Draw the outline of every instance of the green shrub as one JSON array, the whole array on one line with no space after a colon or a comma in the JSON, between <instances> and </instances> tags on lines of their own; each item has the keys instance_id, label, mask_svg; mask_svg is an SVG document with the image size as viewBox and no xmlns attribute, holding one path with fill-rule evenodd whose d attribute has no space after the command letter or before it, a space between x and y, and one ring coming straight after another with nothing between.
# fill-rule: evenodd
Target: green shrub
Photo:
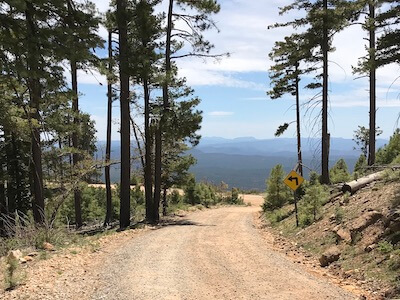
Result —
<instances>
[{"instance_id":1,"label":"green shrub","mask_svg":"<svg viewBox=\"0 0 400 300\"><path fill-rule=\"evenodd\" d=\"M390 270L395 271L399 270L400 268L400 249L394 250L388 262L388 266Z\"/></svg>"},{"instance_id":2,"label":"green shrub","mask_svg":"<svg viewBox=\"0 0 400 300\"><path fill-rule=\"evenodd\" d=\"M290 189L283 183L284 177L284 173L282 165L278 164L271 171L270 175L266 182L267 186L267 194L264 201L263 206L263 211L271 211L275 209L280 208L286 204L293 195Z\"/></svg>"},{"instance_id":3,"label":"green shrub","mask_svg":"<svg viewBox=\"0 0 400 300\"><path fill-rule=\"evenodd\" d=\"M330 179L332 183L335 183L346 182L350 180L350 174L349 174L347 165L344 159L339 159L334 166L330 169L329 174L330 172Z\"/></svg>"},{"instance_id":4,"label":"green shrub","mask_svg":"<svg viewBox=\"0 0 400 300\"><path fill-rule=\"evenodd\" d=\"M361 154L354 167L353 178L355 180L361 177L366 173L367 161L367 160L364 154Z\"/></svg>"},{"instance_id":5,"label":"green shrub","mask_svg":"<svg viewBox=\"0 0 400 300\"><path fill-rule=\"evenodd\" d=\"M335 211L335 221L338 225L339 224L343 221L344 215L344 211L342 207L340 206L336 206Z\"/></svg>"},{"instance_id":6,"label":"green shrub","mask_svg":"<svg viewBox=\"0 0 400 300\"><path fill-rule=\"evenodd\" d=\"M389 143L383 147L378 150L376 154L376 163L379 164L391 164L400 154L400 129L398 128L390 138Z\"/></svg>"},{"instance_id":7,"label":"green shrub","mask_svg":"<svg viewBox=\"0 0 400 300\"><path fill-rule=\"evenodd\" d=\"M4 274L4 278L6 290L11 290L15 288L15 287L19 285L19 275L18 277L17 272L19 265L19 261L12 255L8 255L6 258L6 265Z\"/></svg>"},{"instance_id":8,"label":"green shrub","mask_svg":"<svg viewBox=\"0 0 400 300\"><path fill-rule=\"evenodd\" d=\"M228 204L242 205L244 202L242 197L240 197L239 192L240 192L239 189L235 188L232 188L231 193L231 195L227 197L226 202L230 203Z\"/></svg>"},{"instance_id":9,"label":"green shrub","mask_svg":"<svg viewBox=\"0 0 400 300\"><path fill-rule=\"evenodd\" d=\"M192 174L187 181L186 184L184 191L185 193L185 202L190 204L195 206L196 202L195 196L196 182L195 178Z\"/></svg>"},{"instance_id":10,"label":"green shrub","mask_svg":"<svg viewBox=\"0 0 400 300\"><path fill-rule=\"evenodd\" d=\"M280 208L282 209L277 209L273 211L269 212L266 213L266 216L269 221L273 224L280 222L286 219L292 215L293 214L293 210L288 210L284 208Z\"/></svg>"},{"instance_id":11,"label":"green shrub","mask_svg":"<svg viewBox=\"0 0 400 300\"><path fill-rule=\"evenodd\" d=\"M319 217L320 211L323 204L327 202L328 197L328 193L325 188L325 187L319 184L315 184L310 186L306 188L305 194L300 202L300 214L301 212L300 221L301 226L307 226L316 221Z\"/></svg>"},{"instance_id":12,"label":"green shrub","mask_svg":"<svg viewBox=\"0 0 400 300\"><path fill-rule=\"evenodd\" d=\"M386 254L390 253L394 250L393 246L390 242L386 241L383 241L378 244L378 249L381 253Z\"/></svg>"},{"instance_id":13,"label":"green shrub","mask_svg":"<svg viewBox=\"0 0 400 300\"><path fill-rule=\"evenodd\" d=\"M181 196L177 190L173 190L167 197L169 201L168 202L172 204L177 204L182 202L183 201L183 197Z\"/></svg>"}]
</instances>

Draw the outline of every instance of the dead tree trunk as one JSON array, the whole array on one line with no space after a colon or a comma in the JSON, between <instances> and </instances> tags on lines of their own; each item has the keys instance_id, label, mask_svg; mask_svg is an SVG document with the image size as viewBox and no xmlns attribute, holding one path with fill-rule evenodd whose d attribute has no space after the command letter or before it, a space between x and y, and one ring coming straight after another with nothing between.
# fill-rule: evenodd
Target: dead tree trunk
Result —
<instances>
[{"instance_id":1,"label":"dead tree trunk","mask_svg":"<svg viewBox=\"0 0 400 300\"><path fill-rule=\"evenodd\" d=\"M382 178L384 174L384 170L380 172L374 173L369 175L350 182L344 184L342 188L342 192L345 193L345 192L349 192L352 194L364 187L370 183L371 183Z\"/></svg>"},{"instance_id":2,"label":"dead tree trunk","mask_svg":"<svg viewBox=\"0 0 400 300\"><path fill-rule=\"evenodd\" d=\"M296 93L296 115L297 135L297 142L298 162L298 170L301 176L303 176L302 156L301 147L301 137L300 110L299 89L299 78L298 71L299 63L296 63L295 69L296 77L295 85Z\"/></svg>"}]
</instances>

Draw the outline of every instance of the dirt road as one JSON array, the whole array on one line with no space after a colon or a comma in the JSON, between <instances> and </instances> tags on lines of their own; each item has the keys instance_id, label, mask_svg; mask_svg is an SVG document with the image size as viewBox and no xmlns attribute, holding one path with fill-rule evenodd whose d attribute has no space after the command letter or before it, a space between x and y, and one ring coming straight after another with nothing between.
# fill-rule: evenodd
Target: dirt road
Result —
<instances>
[{"instance_id":1,"label":"dirt road","mask_svg":"<svg viewBox=\"0 0 400 300\"><path fill-rule=\"evenodd\" d=\"M94 294L93 299L147 299L298 299L353 299L355 298L339 288L312 276L280 254L270 250L253 224L253 215L261 208L257 205L246 207L226 207L196 212L181 220L171 223L163 228L152 231L133 239L117 252L110 255L100 272L100 278L105 284ZM245 201L260 204L263 200L255 195Z\"/></svg>"}]
</instances>

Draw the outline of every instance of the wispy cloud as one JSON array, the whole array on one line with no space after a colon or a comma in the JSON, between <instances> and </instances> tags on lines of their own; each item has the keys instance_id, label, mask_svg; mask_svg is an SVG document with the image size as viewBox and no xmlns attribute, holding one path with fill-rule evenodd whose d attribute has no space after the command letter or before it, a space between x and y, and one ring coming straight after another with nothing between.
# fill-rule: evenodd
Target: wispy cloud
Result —
<instances>
[{"instance_id":1,"label":"wispy cloud","mask_svg":"<svg viewBox=\"0 0 400 300\"><path fill-rule=\"evenodd\" d=\"M211 116L230 116L234 114L234 112L222 111L212 111L214 112L209 112L208 115Z\"/></svg>"}]
</instances>

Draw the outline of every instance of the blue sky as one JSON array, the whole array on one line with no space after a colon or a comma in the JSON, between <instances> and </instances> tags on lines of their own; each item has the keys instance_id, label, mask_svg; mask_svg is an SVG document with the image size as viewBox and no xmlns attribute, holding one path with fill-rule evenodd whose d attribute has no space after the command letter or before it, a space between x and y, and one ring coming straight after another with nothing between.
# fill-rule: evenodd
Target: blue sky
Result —
<instances>
[{"instance_id":1,"label":"blue sky","mask_svg":"<svg viewBox=\"0 0 400 300\"><path fill-rule=\"evenodd\" d=\"M259 138L272 138L277 127L284 122L289 122L295 119L295 112L292 107L294 99L289 95L277 100L270 100L265 93L269 88L268 70L271 63L267 57L274 43L290 33L291 29L281 29L267 30L267 26L276 22L292 19L294 15L279 16L277 8L290 2L285 0L222 0L221 11L215 18L221 33L210 32L205 35L216 45L215 53L231 52L231 56L219 62L196 59L183 59L178 62L181 76L185 76L202 101L199 107L203 112L203 123L200 133L204 136L217 136L229 138L248 136ZM334 45L337 49L330 57L330 120L329 129L331 136L351 138L358 125L368 126L368 79L355 79L350 66L357 64L357 59L365 54L365 32L357 25L335 36ZM400 74L400 66L392 65L378 70L377 85L377 124L383 131L382 137L386 138L390 136L395 128L400 109L400 80L394 81ZM91 114L96 122L98 140L105 140L106 116L106 85L100 86L98 81L105 83L105 78L98 74L86 74L81 72L79 76L81 97L80 105L82 110ZM305 107L301 112L304 119L302 127L304 137L317 136L319 127L313 128L312 123L313 116L305 115ZM119 109L116 101L113 116L114 123L113 140L119 140L118 128ZM301 100L304 104L313 96L309 91L301 90ZM95 0L99 8L103 12L108 6L108 0ZM296 128L292 125L284 137L294 137ZM158 10L164 10L165 0ZM99 33L106 38L104 29Z\"/></svg>"}]
</instances>

